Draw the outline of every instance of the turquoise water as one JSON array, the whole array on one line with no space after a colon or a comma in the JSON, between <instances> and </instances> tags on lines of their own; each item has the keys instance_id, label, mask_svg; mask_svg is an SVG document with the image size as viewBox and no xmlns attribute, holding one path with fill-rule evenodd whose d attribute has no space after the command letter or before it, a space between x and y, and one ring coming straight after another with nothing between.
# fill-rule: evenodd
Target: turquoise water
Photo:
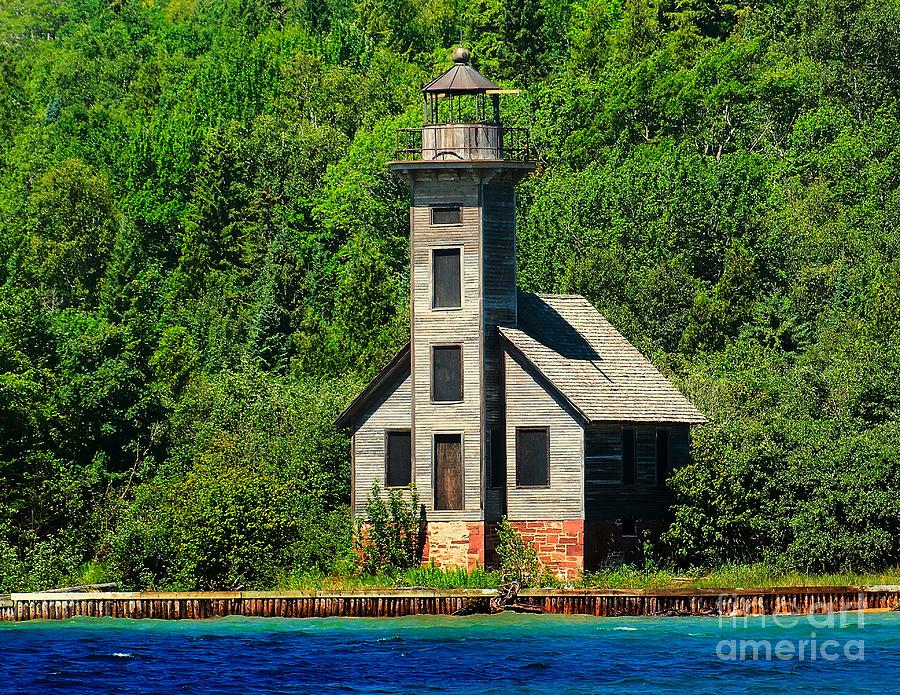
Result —
<instances>
[{"instance_id":1,"label":"turquoise water","mask_svg":"<svg viewBox=\"0 0 900 695\"><path fill-rule=\"evenodd\" d=\"M713 618L611 618L503 615L499 616L289 620L241 618L177 622L100 619L0 624L0 693L534 693L644 693L670 691L701 693L779 693L785 691L831 693L892 693L900 690L900 613L858 615L819 617L814 625L803 619L782 619L777 626L771 617L733 620ZM768 660L760 639L790 658ZM753 660L753 649L744 645L744 659L739 658L740 640L755 640L760 659ZM800 639L807 640L802 659L798 653ZM793 644L793 657L785 645Z\"/></svg>"}]
</instances>

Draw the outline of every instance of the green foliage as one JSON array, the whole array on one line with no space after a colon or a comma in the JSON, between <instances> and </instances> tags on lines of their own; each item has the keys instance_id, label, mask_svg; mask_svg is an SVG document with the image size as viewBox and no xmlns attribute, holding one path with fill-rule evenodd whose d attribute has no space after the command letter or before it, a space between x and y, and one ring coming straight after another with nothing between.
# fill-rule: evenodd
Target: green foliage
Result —
<instances>
[{"instance_id":1,"label":"green foliage","mask_svg":"<svg viewBox=\"0 0 900 695\"><path fill-rule=\"evenodd\" d=\"M110 542L112 558L127 585L160 587L255 588L272 586L281 572L296 568L331 572L350 551L349 515L340 493L348 484L345 437L332 428L332 405L343 384L302 383L246 369L243 373L192 381L171 414L171 448L178 453L134 491L134 501L124 512Z\"/></svg>"},{"instance_id":2,"label":"green foliage","mask_svg":"<svg viewBox=\"0 0 900 695\"><path fill-rule=\"evenodd\" d=\"M418 495L414 485L407 490L389 489L384 496L379 485L374 483L366 505L365 518L358 521L354 533L354 543L362 571L373 575L416 567L421 561L424 536L424 518L421 514Z\"/></svg>"},{"instance_id":3,"label":"green foliage","mask_svg":"<svg viewBox=\"0 0 900 695\"><path fill-rule=\"evenodd\" d=\"M884 416L893 409L895 386L882 381L890 373L897 374L896 349L884 345L878 356L856 346L850 354L846 336L841 336L827 354L812 349L799 359L788 359L775 350L761 351L753 345L740 344L707 361L705 369L694 378L714 383L715 420L695 433L695 461L675 474L673 481L680 504L666 539L678 561L713 566L728 562L742 563L762 559L773 566L810 572L875 570L900 559L900 477L897 472L899 423Z\"/></svg>"},{"instance_id":4,"label":"green foliage","mask_svg":"<svg viewBox=\"0 0 900 695\"><path fill-rule=\"evenodd\" d=\"M694 432L695 463L673 478L680 504L663 555L682 564L761 563L806 571L875 568L898 563L900 307L900 41L895 0L710 3L703 0L516 0L275 3L262 0L158 3L19 0L0 9L0 561L0 588L36 588L106 573L129 586L256 586L345 566L349 556L347 442L327 423L408 338L407 191L385 168L396 146L395 129L419 122L421 84L449 64L448 48L462 38L487 76L524 92L504 105L507 123L530 127L541 166L519 189L518 280L526 290L582 293L701 406L712 422Z\"/></svg>"}]
</instances>

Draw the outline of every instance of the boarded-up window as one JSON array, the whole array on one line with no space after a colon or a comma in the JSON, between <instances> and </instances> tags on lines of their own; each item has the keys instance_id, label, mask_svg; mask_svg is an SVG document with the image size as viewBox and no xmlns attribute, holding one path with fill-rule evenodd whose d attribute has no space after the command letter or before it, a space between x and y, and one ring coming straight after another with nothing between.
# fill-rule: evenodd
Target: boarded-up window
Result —
<instances>
[{"instance_id":1,"label":"boarded-up window","mask_svg":"<svg viewBox=\"0 0 900 695\"><path fill-rule=\"evenodd\" d=\"M463 480L462 439L460 434L434 434L435 475L434 488L436 510L463 510Z\"/></svg>"},{"instance_id":2,"label":"boarded-up window","mask_svg":"<svg viewBox=\"0 0 900 695\"><path fill-rule=\"evenodd\" d=\"M491 430L490 435L490 479L491 487L498 488L506 487L506 447L505 434L503 430Z\"/></svg>"},{"instance_id":3,"label":"boarded-up window","mask_svg":"<svg viewBox=\"0 0 900 695\"><path fill-rule=\"evenodd\" d=\"M636 481L638 485L653 486L657 484L657 429L643 427L636 430Z\"/></svg>"},{"instance_id":4,"label":"boarded-up window","mask_svg":"<svg viewBox=\"0 0 900 695\"><path fill-rule=\"evenodd\" d=\"M660 485L664 485L668 477L669 471L669 431L661 429L656 431L656 469L657 475L656 484Z\"/></svg>"},{"instance_id":5,"label":"boarded-up window","mask_svg":"<svg viewBox=\"0 0 900 695\"><path fill-rule=\"evenodd\" d=\"M516 440L516 485L520 487L540 487L549 485L549 431L545 428L539 429L518 429Z\"/></svg>"},{"instance_id":6,"label":"boarded-up window","mask_svg":"<svg viewBox=\"0 0 900 695\"><path fill-rule=\"evenodd\" d=\"M437 249L433 251L432 261L433 308L460 308L461 301L460 248L453 249Z\"/></svg>"},{"instance_id":7,"label":"boarded-up window","mask_svg":"<svg viewBox=\"0 0 900 695\"><path fill-rule=\"evenodd\" d=\"M433 363L432 376L432 399L436 402L458 402L463 400L462 369L462 346L434 346L432 354Z\"/></svg>"},{"instance_id":8,"label":"boarded-up window","mask_svg":"<svg viewBox=\"0 0 900 695\"><path fill-rule=\"evenodd\" d=\"M617 428L590 428L585 431L585 458L586 478L587 482L604 485L621 484L623 480L622 461L623 448L621 430Z\"/></svg>"},{"instance_id":9,"label":"boarded-up window","mask_svg":"<svg viewBox=\"0 0 900 695\"><path fill-rule=\"evenodd\" d=\"M386 436L386 487L404 487L410 485L411 481L411 436L410 431L387 431Z\"/></svg>"},{"instance_id":10,"label":"boarded-up window","mask_svg":"<svg viewBox=\"0 0 900 695\"><path fill-rule=\"evenodd\" d=\"M431 208L432 225L456 225L461 224L461 206L446 206L444 207L435 207Z\"/></svg>"},{"instance_id":11,"label":"boarded-up window","mask_svg":"<svg viewBox=\"0 0 900 695\"><path fill-rule=\"evenodd\" d=\"M626 485L633 485L635 481L635 431L632 429L622 429L622 436L623 466L623 475L622 482Z\"/></svg>"}]
</instances>

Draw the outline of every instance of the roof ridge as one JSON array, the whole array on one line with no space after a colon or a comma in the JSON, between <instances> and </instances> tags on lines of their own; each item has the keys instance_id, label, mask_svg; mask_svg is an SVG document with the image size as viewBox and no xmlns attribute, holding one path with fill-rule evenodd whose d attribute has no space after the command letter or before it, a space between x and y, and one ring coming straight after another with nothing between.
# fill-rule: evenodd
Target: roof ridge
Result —
<instances>
[{"instance_id":1,"label":"roof ridge","mask_svg":"<svg viewBox=\"0 0 900 695\"><path fill-rule=\"evenodd\" d=\"M532 293L536 296L542 298L548 298L571 299L582 299L590 303L584 295L578 294L566 294L544 293Z\"/></svg>"}]
</instances>

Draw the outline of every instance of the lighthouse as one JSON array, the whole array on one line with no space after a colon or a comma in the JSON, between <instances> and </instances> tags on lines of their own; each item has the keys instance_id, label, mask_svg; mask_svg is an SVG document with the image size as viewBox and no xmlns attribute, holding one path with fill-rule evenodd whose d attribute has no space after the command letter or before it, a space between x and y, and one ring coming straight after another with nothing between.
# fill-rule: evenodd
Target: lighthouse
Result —
<instances>
[{"instance_id":1,"label":"lighthouse","mask_svg":"<svg viewBox=\"0 0 900 695\"><path fill-rule=\"evenodd\" d=\"M402 130L399 154L387 166L408 184L410 197L410 341L336 420L352 432L353 512L360 515L373 482L384 488L417 487L426 520L425 560L442 566L492 565L495 523L504 515L537 550L542 562L562 576L572 576L609 554L633 550L638 528L653 529L664 523L670 502L664 482L668 473L686 460L688 427L704 417L582 297L573 295L535 295L520 293L516 284L516 185L535 170L527 129L505 126L501 112L502 89L471 67L469 50L456 48L451 68L423 87L423 127Z\"/></svg>"}]
</instances>

